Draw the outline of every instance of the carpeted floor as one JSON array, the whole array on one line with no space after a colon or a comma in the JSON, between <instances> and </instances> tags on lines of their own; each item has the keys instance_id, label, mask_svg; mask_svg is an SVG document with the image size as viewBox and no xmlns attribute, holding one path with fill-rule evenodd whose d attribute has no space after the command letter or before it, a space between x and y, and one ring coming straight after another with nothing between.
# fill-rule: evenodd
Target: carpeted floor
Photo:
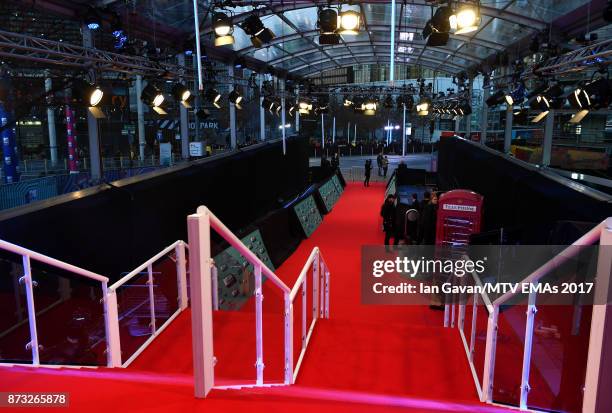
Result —
<instances>
[{"instance_id":1,"label":"carpeted floor","mask_svg":"<svg viewBox=\"0 0 612 413\"><path fill-rule=\"evenodd\" d=\"M349 184L334 210L326 216L322 224L278 270L278 274L289 286L293 284L313 247L319 246L331 270L331 319L318 321L295 386L235 391L214 390L206 401L193 399L190 323L190 312L184 312L127 370L93 369L38 369L17 367L0 369L0 391L70 391L72 411L130 411L285 412L292 411L377 412L397 410L415 412L500 412L508 410L482 404L478 401L471 373L457 331L442 328L442 313L418 306L367 306L360 303L360 250L362 245L381 244L383 240L378 212L384 196L384 186L379 184L366 188L358 184ZM216 374L220 382L255 380L254 319L251 308L240 312L215 314L215 355L218 360ZM264 285L264 351L266 381L282 378L281 298L268 282ZM296 338L299 338L299 316L296 312ZM299 350L294 344L294 355Z\"/></svg>"}]
</instances>

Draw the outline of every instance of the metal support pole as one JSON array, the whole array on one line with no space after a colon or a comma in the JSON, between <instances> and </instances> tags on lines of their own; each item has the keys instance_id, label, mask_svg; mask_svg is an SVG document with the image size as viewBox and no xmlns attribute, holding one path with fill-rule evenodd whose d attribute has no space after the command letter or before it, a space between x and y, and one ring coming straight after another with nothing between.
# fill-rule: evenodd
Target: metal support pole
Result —
<instances>
[{"instance_id":1,"label":"metal support pole","mask_svg":"<svg viewBox=\"0 0 612 413\"><path fill-rule=\"evenodd\" d=\"M260 139L261 141L265 141L265 108L263 107L263 103L264 97L262 88L263 84L263 79L264 75L263 74L259 76L259 88L260 92L259 107L259 117L260 135Z\"/></svg>"},{"instance_id":2,"label":"metal support pole","mask_svg":"<svg viewBox=\"0 0 612 413\"><path fill-rule=\"evenodd\" d=\"M47 120L48 124L49 144L51 162L54 167L57 163L58 157L57 134L56 135L55 115L54 108L50 106L47 109ZM52 80L50 76L50 73L47 69L45 72L45 92L50 93L52 89Z\"/></svg>"},{"instance_id":3,"label":"metal support pole","mask_svg":"<svg viewBox=\"0 0 612 413\"><path fill-rule=\"evenodd\" d=\"M527 410L527 404L528 394L530 390L529 381L533 334L535 315L537 311L536 305L536 294L534 290L529 293L528 306L526 314L526 321L522 369L521 389L520 398L520 410Z\"/></svg>"},{"instance_id":4,"label":"metal support pole","mask_svg":"<svg viewBox=\"0 0 612 413\"><path fill-rule=\"evenodd\" d=\"M155 335L156 329L155 304L154 287L153 273L151 264L147 265L148 279L147 283L149 292L150 310L150 321L151 333Z\"/></svg>"},{"instance_id":5,"label":"metal support pole","mask_svg":"<svg viewBox=\"0 0 612 413\"><path fill-rule=\"evenodd\" d=\"M284 374L284 382L286 385L293 384L293 305L290 297L290 293L286 292L284 295L284 356L285 363Z\"/></svg>"},{"instance_id":6,"label":"metal support pole","mask_svg":"<svg viewBox=\"0 0 612 413\"><path fill-rule=\"evenodd\" d=\"M507 155L511 150L512 131L513 123L513 107L509 104L506 113L506 119L504 133L504 151Z\"/></svg>"},{"instance_id":7,"label":"metal support pole","mask_svg":"<svg viewBox=\"0 0 612 413\"><path fill-rule=\"evenodd\" d=\"M350 143L350 134L351 126L350 122L348 122L347 129L347 143Z\"/></svg>"},{"instance_id":8,"label":"metal support pole","mask_svg":"<svg viewBox=\"0 0 612 413\"><path fill-rule=\"evenodd\" d=\"M213 263L211 270L212 296L213 310L215 311L219 310L219 297L218 290L219 292L218 283L218 271L217 267Z\"/></svg>"},{"instance_id":9,"label":"metal support pole","mask_svg":"<svg viewBox=\"0 0 612 413\"><path fill-rule=\"evenodd\" d=\"M230 147L233 151L237 146L236 129L236 108L234 103L230 102L229 104L230 124ZM231 82L233 82L234 74L234 67L232 62L228 67L228 74Z\"/></svg>"},{"instance_id":10,"label":"metal support pole","mask_svg":"<svg viewBox=\"0 0 612 413\"><path fill-rule=\"evenodd\" d=\"M188 228L188 241L190 248L190 255L189 260L190 272L191 311L194 382L195 398L205 398L214 385L213 327L212 322L211 265L212 267L210 234L211 230L209 211L204 207L199 207L197 213L189 216L187 220Z\"/></svg>"},{"instance_id":11,"label":"metal support pole","mask_svg":"<svg viewBox=\"0 0 612 413\"><path fill-rule=\"evenodd\" d=\"M357 125L355 122L354 128L353 143L355 143L356 145L357 137Z\"/></svg>"},{"instance_id":12,"label":"metal support pole","mask_svg":"<svg viewBox=\"0 0 612 413\"><path fill-rule=\"evenodd\" d=\"M20 281L20 283L24 285L25 289L28 312L29 327L30 335L30 341L25 348L29 349L32 353L32 364L36 366L40 365L39 350L36 320L36 314L33 289L34 283L31 270L30 259L28 256L23 256L22 259L24 274Z\"/></svg>"},{"instance_id":13,"label":"metal support pole","mask_svg":"<svg viewBox=\"0 0 612 413\"><path fill-rule=\"evenodd\" d=\"M283 154L286 155L286 110L285 87L285 81L283 78L280 83L281 93L281 114L282 132Z\"/></svg>"},{"instance_id":14,"label":"metal support pole","mask_svg":"<svg viewBox=\"0 0 612 413\"><path fill-rule=\"evenodd\" d=\"M196 58L197 62L198 82L198 89L201 93L204 90L202 68L202 58L201 53L200 30L200 25L198 7L198 0L193 0L194 16L194 35L196 43Z\"/></svg>"},{"instance_id":15,"label":"metal support pole","mask_svg":"<svg viewBox=\"0 0 612 413\"><path fill-rule=\"evenodd\" d=\"M188 115L187 108L183 104L179 104L180 116L180 126L181 148L181 155L183 159L189 159L189 136L188 119ZM183 77L185 69L185 56L183 52L178 55L178 64L180 68L180 80L181 82L185 79Z\"/></svg>"},{"instance_id":16,"label":"metal support pole","mask_svg":"<svg viewBox=\"0 0 612 413\"><path fill-rule=\"evenodd\" d=\"M406 133L406 105L403 105L403 118L402 137L402 156L406 156L406 138L407 140Z\"/></svg>"},{"instance_id":17,"label":"metal support pole","mask_svg":"<svg viewBox=\"0 0 612 413\"><path fill-rule=\"evenodd\" d=\"M481 401L489 403L492 402L493 386L495 359L498 323L499 305L494 305L492 313L489 314L487 328L487 332L484 363L483 374L482 392Z\"/></svg>"},{"instance_id":18,"label":"metal support pole","mask_svg":"<svg viewBox=\"0 0 612 413\"><path fill-rule=\"evenodd\" d=\"M143 88L142 81L143 79L141 75L136 75L136 92L137 114L138 131L139 153L139 159L144 162L145 158L145 148L146 144L145 135L144 107L141 98Z\"/></svg>"},{"instance_id":19,"label":"metal support pole","mask_svg":"<svg viewBox=\"0 0 612 413\"><path fill-rule=\"evenodd\" d=\"M103 168L101 162L100 144L98 127L98 123L96 118L89 109L87 112L88 135L89 141L89 150L91 165L91 179L98 180L103 178L102 173ZM83 46L87 48L93 48L92 34L90 29L84 24L82 28L83 38ZM89 72L90 81L95 82L95 74L91 69Z\"/></svg>"},{"instance_id":20,"label":"metal support pole","mask_svg":"<svg viewBox=\"0 0 612 413\"><path fill-rule=\"evenodd\" d=\"M296 133L298 133L299 135L300 129L300 122L299 103L299 92L297 95L297 99L298 99L295 112L296 120L295 122L296 126Z\"/></svg>"},{"instance_id":21,"label":"metal support pole","mask_svg":"<svg viewBox=\"0 0 612 413\"><path fill-rule=\"evenodd\" d=\"M544 130L544 137L542 145L542 166L549 166L551 161L552 151L552 144L554 127L554 123L555 111L551 109L546 117L545 125Z\"/></svg>"},{"instance_id":22,"label":"metal support pole","mask_svg":"<svg viewBox=\"0 0 612 413\"><path fill-rule=\"evenodd\" d=\"M179 295L178 298L179 308L182 310L186 309L188 305L188 300L187 277L186 275L187 271L186 264L185 243L181 241L175 249L176 259L177 273L178 291Z\"/></svg>"},{"instance_id":23,"label":"metal support pole","mask_svg":"<svg viewBox=\"0 0 612 413\"><path fill-rule=\"evenodd\" d=\"M480 143L484 145L486 144L487 131L488 125L488 106L486 101L489 97L490 93L490 88L485 88L483 91L482 112L481 121L481 134Z\"/></svg>"},{"instance_id":24,"label":"metal support pole","mask_svg":"<svg viewBox=\"0 0 612 413\"><path fill-rule=\"evenodd\" d=\"M324 115L325 114L321 113L321 124L322 148L325 148L325 139L324 122Z\"/></svg>"},{"instance_id":25,"label":"metal support pole","mask_svg":"<svg viewBox=\"0 0 612 413\"><path fill-rule=\"evenodd\" d=\"M312 318L316 319L319 312L319 307L324 304L318 301L319 294L318 296L319 288L324 287L319 285L320 273L319 257L318 252L313 261L312 266L313 289L312 314Z\"/></svg>"},{"instance_id":26,"label":"metal support pole","mask_svg":"<svg viewBox=\"0 0 612 413\"><path fill-rule=\"evenodd\" d=\"M396 17L395 19L396 13L396 0L391 0L391 26L390 49L390 67L389 80L392 85L394 82L394 71L395 65L394 67L395 53L395 33Z\"/></svg>"},{"instance_id":27,"label":"metal support pole","mask_svg":"<svg viewBox=\"0 0 612 413\"><path fill-rule=\"evenodd\" d=\"M118 309L116 290L108 290L106 282L102 282L102 290L104 298L105 324L106 339L107 367L120 367L122 363L119 326Z\"/></svg>"},{"instance_id":28,"label":"metal support pole","mask_svg":"<svg viewBox=\"0 0 612 413\"><path fill-rule=\"evenodd\" d=\"M256 365L256 381L257 385L263 385L263 373L265 365L263 359L263 316L262 312L263 310L262 303L263 299L262 288L262 269L261 265L256 265L255 270L255 281L256 315L256 358L257 356Z\"/></svg>"},{"instance_id":29,"label":"metal support pole","mask_svg":"<svg viewBox=\"0 0 612 413\"><path fill-rule=\"evenodd\" d=\"M336 132L336 119L334 115L333 120L332 138L332 143L335 144Z\"/></svg>"}]
</instances>

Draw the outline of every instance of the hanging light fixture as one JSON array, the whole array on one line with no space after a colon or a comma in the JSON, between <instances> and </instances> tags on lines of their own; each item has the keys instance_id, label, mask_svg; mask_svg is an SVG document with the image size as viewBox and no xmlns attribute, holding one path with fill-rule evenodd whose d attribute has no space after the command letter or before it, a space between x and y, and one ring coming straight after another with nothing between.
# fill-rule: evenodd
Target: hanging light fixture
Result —
<instances>
[{"instance_id":1,"label":"hanging light fixture","mask_svg":"<svg viewBox=\"0 0 612 413\"><path fill-rule=\"evenodd\" d=\"M155 108L160 107L163 103L165 99L164 95L158 87L151 82L142 90L141 96L141 100L146 104Z\"/></svg>"},{"instance_id":2,"label":"hanging light fixture","mask_svg":"<svg viewBox=\"0 0 612 413\"><path fill-rule=\"evenodd\" d=\"M230 45L234 43L233 30L233 24L230 17L224 13L220 12L215 12L213 15L213 27L215 35L215 46L219 46Z\"/></svg>"},{"instance_id":3,"label":"hanging light fixture","mask_svg":"<svg viewBox=\"0 0 612 413\"><path fill-rule=\"evenodd\" d=\"M228 98L231 103L235 105L239 105L242 102L243 98L237 88L235 88L229 93Z\"/></svg>"},{"instance_id":4,"label":"hanging light fixture","mask_svg":"<svg viewBox=\"0 0 612 413\"><path fill-rule=\"evenodd\" d=\"M313 106L309 99L303 98L298 102L299 113L302 114L306 115L310 114L311 109L312 111Z\"/></svg>"},{"instance_id":5,"label":"hanging light fixture","mask_svg":"<svg viewBox=\"0 0 612 413\"><path fill-rule=\"evenodd\" d=\"M246 34L250 36L251 43L256 47L260 47L264 44L268 43L275 38L275 34L268 28L266 28L260 18L255 14L250 15L247 19L239 26L244 30Z\"/></svg>"},{"instance_id":6,"label":"hanging light fixture","mask_svg":"<svg viewBox=\"0 0 612 413\"><path fill-rule=\"evenodd\" d=\"M416 106L417 115L422 116L427 116L429 113L431 103L429 99L425 98L423 98Z\"/></svg>"},{"instance_id":7,"label":"hanging light fixture","mask_svg":"<svg viewBox=\"0 0 612 413\"><path fill-rule=\"evenodd\" d=\"M458 10L449 17L450 27L456 34L466 34L477 30L481 21L479 0L474 3L466 3L459 5Z\"/></svg>"},{"instance_id":8,"label":"hanging light fixture","mask_svg":"<svg viewBox=\"0 0 612 413\"><path fill-rule=\"evenodd\" d=\"M221 98L221 94L215 89L211 87L212 88L208 88L204 94L204 96L205 100L213 104L217 104Z\"/></svg>"},{"instance_id":9,"label":"hanging light fixture","mask_svg":"<svg viewBox=\"0 0 612 413\"><path fill-rule=\"evenodd\" d=\"M318 25L320 34L319 37L319 45L327 44L331 45L340 43L340 37L337 32L339 19L338 13L335 9L331 8L326 8L322 9L319 9L318 18Z\"/></svg>"},{"instance_id":10,"label":"hanging light fixture","mask_svg":"<svg viewBox=\"0 0 612 413\"><path fill-rule=\"evenodd\" d=\"M179 82L178 82L176 83L175 83L172 89L172 93L174 97L177 101L183 102L187 102L191 96L191 93L189 89L183 84Z\"/></svg>"},{"instance_id":11,"label":"hanging light fixture","mask_svg":"<svg viewBox=\"0 0 612 413\"><path fill-rule=\"evenodd\" d=\"M358 35L361 23L361 15L357 10L348 9L350 10L341 11L338 16L338 34L345 35Z\"/></svg>"},{"instance_id":12,"label":"hanging light fixture","mask_svg":"<svg viewBox=\"0 0 612 413\"><path fill-rule=\"evenodd\" d=\"M88 29L93 30L98 30L102 25L102 20L97 10L93 7L89 6L86 11L84 19L84 23Z\"/></svg>"}]
</instances>

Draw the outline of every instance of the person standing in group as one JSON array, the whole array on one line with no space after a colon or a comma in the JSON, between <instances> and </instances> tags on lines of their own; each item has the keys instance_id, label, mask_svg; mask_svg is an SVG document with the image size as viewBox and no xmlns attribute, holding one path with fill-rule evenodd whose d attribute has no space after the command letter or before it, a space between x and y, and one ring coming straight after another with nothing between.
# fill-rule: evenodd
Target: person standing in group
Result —
<instances>
[{"instance_id":1,"label":"person standing in group","mask_svg":"<svg viewBox=\"0 0 612 413\"><path fill-rule=\"evenodd\" d=\"M337 152L333 154L331 162L331 166L333 170L337 170L339 168L340 164L339 154Z\"/></svg>"},{"instance_id":2,"label":"person standing in group","mask_svg":"<svg viewBox=\"0 0 612 413\"><path fill-rule=\"evenodd\" d=\"M436 241L436 229L437 219L438 201L438 197L436 193L432 193L429 203L425 205L421 214L420 225L420 239L422 244L427 245L434 245Z\"/></svg>"},{"instance_id":3,"label":"person standing in group","mask_svg":"<svg viewBox=\"0 0 612 413\"><path fill-rule=\"evenodd\" d=\"M399 245L399 238L396 231L396 212L395 195L389 194L381 208L380 214L383 219L383 230L385 233L385 246L390 245L390 241L393 236L394 239L394 245Z\"/></svg>"},{"instance_id":4,"label":"person standing in group","mask_svg":"<svg viewBox=\"0 0 612 413\"><path fill-rule=\"evenodd\" d=\"M377 163L378 171L378 176L382 176L383 158L383 157L382 153L379 153L376 159Z\"/></svg>"},{"instance_id":5,"label":"person standing in group","mask_svg":"<svg viewBox=\"0 0 612 413\"><path fill-rule=\"evenodd\" d=\"M386 179L388 170L389 165L389 161L387 156L384 156L383 160L382 161L383 175Z\"/></svg>"},{"instance_id":6,"label":"person standing in group","mask_svg":"<svg viewBox=\"0 0 612 413\"><path fill-rule=\"evenodd\" d=\"M412 197L411 209L414 209L419 212L421 211L421 205L418 200L418 194L413 192Z\"/></svg>"},{"instance_id":7,"label":"person standing in group","mask_svg":"<svg viewBox=\"0 0 612 413\"><path fill-rule=\"evenodd\" d=\"M371 174L372 166L372 161L371 159L367 159L365 163L364 176L365 174L364 185L365 187L369 187L370 178Z\"/></svg>"}]
</instances>

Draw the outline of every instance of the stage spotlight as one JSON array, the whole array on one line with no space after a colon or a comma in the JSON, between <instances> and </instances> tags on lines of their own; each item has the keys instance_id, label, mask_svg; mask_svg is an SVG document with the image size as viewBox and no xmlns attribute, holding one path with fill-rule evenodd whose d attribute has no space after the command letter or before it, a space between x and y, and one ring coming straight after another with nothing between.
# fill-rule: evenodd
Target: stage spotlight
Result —
<instances>
[{"instance_id":1,"label":"stage spotlight","mask_svg":"<svg viewBox=\"0 0 612 413\"><path fill-rule=\"evenodd\" d=\"M466 34L477 30L480 24L481 20L479 9L479 1L476 5L467 3L460 5L456 12L450 16L449 23L450 21L450 28L455 31L455 34Z\"/></svg>"},{"instance_id":2,"label":"stage spotlight","mask_svg":"<svg viewBox=\"0 0 612 413\"><path fill-rule=\"evenodd\" d=\"M188 101L191 96L191 94L190 90L181 83L175 83L172 89L172 93L174 97L177 101L186 102Z\"/></svg>"},{"instance_id":3,"label":"stage spotlight","mask_svg":"<svg viewBox=\"0 0 612 413\"><path fill-rule=\"evenodd\" d=\"M335 34L338 27L338 14L336 10L331 8L327 8L325 9L320 9L318 23L320 34Z\"/></svg>"},{"instance_id":4,"label":"stage spotlight","mask_svg":"<svg viewBox=\"0 0 612 413\"><path fill-rule=\"evenodd\" d=\"M234 104L237 105L241 103L243 99L242 95L240 93L235 87L230 93L228 96L229 101Z\"/></svg>"},{"instance_id":5,"label":"stage spotlight","mask_svg":"<svg viewBox=\"0 0 612 413\"><path fill-rule=\"evenodd\" d=\"M221 98L221 95L216 89L212 88L208 88L204 94L205 100L211 103L216 104L218 103Z\"/></svg>"},{"instance_id":6,"label":"stage spotlight","mask_svg":"<svg viewBox=\"0 0 612 413\"><path fill-rule=\"evenodd\" d=\"M416 106L416 110L418 115L421 116L427 116L429 113L430 108L431 104L430 100L426 98L423 98Z\"/></svg>"},{"instance_id":7,"label":"stage spotlight","mask_svg":"<svg viewBox=\"0 0 612 413\"><path fill-rule=\"evenodd\" d=\"M569 103L572 108L578 110L587 109L591 107L591 101L588 93L582 88L579 87L574 89L568 94L567 99Z\"/></svg>"},{"instance_id":8,"label":"stage spotlight","mask_svg":"<svg viewBox=\"0 0 612 413\"><path fill-rule=\"evenodd\" d=\"M471 114L472 113L472 109L470 104L466 102L465 102L461 104L458 109L461 116L466 116Z\"/></svg>"},{"instance_id":9,"label":"stage spotlight","mask_svg":"<svg viewBox=\"0 0 612 413\"><path fill-rule=\"evenodd\" d=\"M390 109L394 107L394 103L393 98L392 96L387 96L385 99L384 103L384 107L388 109Z\"/></svg>"},{"instance_id":10,"label":"stage spotlight","mask_svg":"<svg viewBox=\"0 0 612 413\"><path fill-rule=\"evenodd\" d=\"M368 98L363 105L363 107L364 111L369 112L367 111L374 112L377 110L377 102L375 98ZM365 114L369 114L371 113L367 113Z\"/></svg>"},{"instance_id":11,"label":"stage spotlight","mask_svg":"<svg viewBox=\"0 0 612 413\"><path fill-rule=\"evenodd\" d=\"M165 99L164 95L159 88L152 83L148 83L146 87L143 90L141 94L141 100L146 104L155 108L161 106Z\"/></svg>"},{"instance_id":12,"label":"stage spotlight","mask_svg":"<svg viewBox=\"0 0 612 413\"><path fill-rule=\"evenodd\" d=\"M261 105L262 108L267 109L269 110L274 103L273 101L267 98L263 98Z\"/></svg>"},{"instance_id":13,"label":"stage spotlight","mask_svg":"<svg viewBox=\"0 0 612 413\"><path fill-rule=\"evenodd\" d=\"M342 35L357 35L359 32L361 17L360 13L354 10L346 10L339 13L338 24L338 33Z\"/></svg>"},{"instance_id":14,"label":"stage spotlight","mask_svg":"<svg viewBox=\"0 0 612 413\"><path fill-rule=\"evenodd\" d=\"M89 106L94 107L101 103L104 93L99 86L97 86L91 85L89 89L86 91L87 95L85 96L88 96Z\"/></svg>"},{"instance_id":15,"label":"stage spotlight","mask_svg":"<svg viewBox=\"0 0 612 413\"><path fill-rule=\"evenodd\" d=\"M488 107L493 107L499 105L503 102L504 102L505 98L507 95L503 90L499 90L487 98L486 103Z\"/></svg>"},{"instance_id":16,"label":"stage spotlight","mask_svg":"<svg viewBox=\"0 0 612 413\"><path fill-rule=\"evenodd\" d=\"M240 26L250 38L252 45L259 48L264 44L269 43L275 36L273 32L268 28L266 28L260 18L256 15L252 14Z\"/></svg>"},{"instance_id":17,"label":"stage spotlight","mask_svg":"<svg viewBox=\"0 0 612 413\"><path fill-rule=\"evenodd\" d=\"M343 105L343 106L348 107L353 105L354 103L351 99L353 98L348 97L346 98L344 98Z\"/></svg>"},{"instance_id":18,"label":"stage spotlight","mask_svg":"<svg viewBox=\"0 0 612 413\"><path fill-rule=\"evenodd\" d=\"M233 30L233 25L230 17L225 14L220 12L216 12L213 16L213 27L215 34L215 46L220 46L229 45L234 43Z\"/></svg>"},{"instance_id":19,"label":"stage spotlight","mask_svg":"<svg viewBox=\"0 0 612 413\"><path fill-rule=\"evenodd\" d=\"M590 98L591 104L595 109L599 109L606 108L609 106L612 93L610 82L607 78L599 78L585 85L584 89Z\"/></svg>"},{"instance_id":20,"label":"stage spotlight","mask_svg":"<svg viewBox=\"0 0 612 413\"><path fill-rule=\"evenodd\" d=\"M306 115L310 114L311 109L312 111L313 106L309 99L303 98L298 102L299 113L302 114Z\"/></svg>"},{"instance_id":21,"label":"stage spotlight","mask_svg":"<svg viewBox=\"0 0 612 413\"><path fill-rule=\"evenodd\" d=\"M102 25L102 21L100 15L96 9L90 6L89 6L85 15L84 20L84 24L91 30L98 30Z\"/></svg>"}]
</instances>

